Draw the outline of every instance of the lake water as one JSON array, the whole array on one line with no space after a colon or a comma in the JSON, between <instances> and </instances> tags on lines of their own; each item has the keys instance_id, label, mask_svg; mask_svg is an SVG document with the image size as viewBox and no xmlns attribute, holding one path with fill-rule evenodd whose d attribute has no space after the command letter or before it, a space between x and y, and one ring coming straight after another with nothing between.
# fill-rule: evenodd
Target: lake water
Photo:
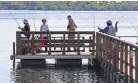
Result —
<instances>
[{"instance_id":1,"label":"lake water","mask_svg":"<svg viewBox=\"0 0 138 83\"><path fill-rule=\"evenodd\" d=\"M10 60L10 56L12 53L12 42L14 42L15 41L16 31L18 31L18 26L14 19L12 17L10 13L11 12L17 20L19 22L20 26L23 26L22 21L23 18L29 19L29 22L31 26L31 30L33 31L36 30L34 29L39 30L41 25L41 19L45 17L47 19L50 31L66 31L67 22L67 15L71 15L76 23L78 27L76 31L94 31L94 30L98 31L97 26L103 28L106 26L106 21L110 19L111 20L113 21L113 25L122 15L124 17L119 21L118 28L119 28L117 34L119 36L138 36L137 32L134 29L138 30L137 19L138 21L138 12L136 11L86 11L29 11L27 10L23 11L17 10L19 11L14 10L9 12L9 11L4 10L6 11L1 10L0 13L0 26L1 24L0 31L0 58L0 79L1 83L106 83L101 76L101 73L98 72L93 69L89 70L85 67L81 69L77 68L67 68L61 69L63 68L56 69L52 67L53 68L37 69L17 69L13 72L12 65L12 61ZM125 40L136 43L136 38L125 38ZM83 63L87 63L87 60L83 60ZM54 60L49 60L50 63L54 62ZM15 63L18 64L18 61Z\"/></svg>"}]
</instances>

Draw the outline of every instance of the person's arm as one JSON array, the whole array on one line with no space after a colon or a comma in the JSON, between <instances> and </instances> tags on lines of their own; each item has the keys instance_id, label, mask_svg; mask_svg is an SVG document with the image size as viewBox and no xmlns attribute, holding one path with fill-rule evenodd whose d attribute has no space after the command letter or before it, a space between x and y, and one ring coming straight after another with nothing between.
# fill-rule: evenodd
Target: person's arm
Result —
<instances>
[{"instance_id":1,"label":"person's arm","mask_svg":"<svg viewBox=\"0 0 138 83\"><path fill-rule=\"evenodd\" d=\"M41 24L40 31L41 33L42 30L42 26Z\"/></svg>"},{"instance_id":2,"label":"person's arm","mask_svg":"<svg viewBox=\"0 0 138 83\"><path fill-rule=\"evenodd\" d=\"M98 27L100 33L101 31L103 34L103 29L102 29Z\"/></svg>"},{"instance_id":3,"label":"person's arm","mask_svg":"<svg viewBox=\"0 0 138 83\"><path fill-rule=\"evenodd\" d=\"M47 31L49 31L49 28L47 24Z\"/></svg>"},{"instance_id":4,"label":"person's arm","mask_svg":"<svg viewBox=\"0 0 138 83\"><path fill-rule=\"evenodd\" d=\"M28 23L28 29L30 32L30 25Z\"/></svg>"},{"instance_id":5,"label":"person's arm","mask_svg":"<svg viewBox=\"0 0 138 83\"><path fill-rule=\"evenodd\" d=\"M24 31L24 28L20 27L17 27L21 30Z\"/></svg>"},{"instance_id":6,"label":"person's arm","mask_svg":"<svg viewBox=\"0 0 138 83\"><path fill-rule=\"evenodd\" d=\"M67 29L68 31L71 25L71 20L68 21Z\"/></svg>"},{"instance_id":7,"label":"person's arm","mask_svg":"<svg viewBox=\"0 0 138 83\"><path fill-rule=\"evenodd\" d=\"M75 28L77 28L77 27L76 23L72 20L74 24Z\"/></svg>"},{"instance_id":8,"label":"person's arm","mask_svg":"<svg viewBox=\"0 0 138 83\"><path fill-rule=\"evenodd\" d=\"M103 29L103 33L107 33L109 28L110 27L106 27Z\"/></svg>"},{"instance_id":9,"label":"person's arm","mask_svg":"<svg viewBox=\"0 0 138 83\"><path fill-rule=\"evenodd\" d=\"M115 29L117 33L118 30L118 26L117 28L118 20L115 24Z\"/></svg>"}]
</instances>

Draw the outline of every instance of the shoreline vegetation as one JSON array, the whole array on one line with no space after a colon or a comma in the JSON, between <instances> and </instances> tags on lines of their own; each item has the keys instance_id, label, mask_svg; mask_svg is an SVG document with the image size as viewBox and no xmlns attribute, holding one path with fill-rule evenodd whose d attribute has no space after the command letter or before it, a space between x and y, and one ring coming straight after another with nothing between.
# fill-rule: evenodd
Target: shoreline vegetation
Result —
<instances>
[{"instance_id":1,"label":"shoreline vegetation","mask_svg":"<svg viewBox=\"0 0 138 83\"><path fill-rule=\"evenodd\" d=\"M0 10L56 10L71 11L94 11L92 10L97 11L138 11L138 1L125 1L119 2L111 1L113 2L101 1L71 1L73 2L69 1L0 1Z\"/></svg>"}]
</instances>

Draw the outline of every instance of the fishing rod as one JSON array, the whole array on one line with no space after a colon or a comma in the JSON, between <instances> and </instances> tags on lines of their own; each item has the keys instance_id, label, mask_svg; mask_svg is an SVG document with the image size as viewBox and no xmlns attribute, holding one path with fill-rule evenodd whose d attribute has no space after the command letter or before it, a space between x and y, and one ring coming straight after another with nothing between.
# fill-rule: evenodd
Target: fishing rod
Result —
<instances>
[{"instance_id":1,"label":"fishing rod","mask_svg":"<svg viewBox=\"0 0 138 83\"><path fill-rule=\"evenodd\" d=\"M46 12L46 15L47 25L48 23L47 11Z\"/></svg>"},{"instance_id":2,"label":"fishing rod","mask_svg":"<svg viewBox=\"0 0 138 83\"><path fill-rule=\"evenodd\" d=\"M116 22L119 22L123 17L122 15ZM101 28L98 26L97 26L100 31L101 31Z\"/></svg>"},{"instance_id":3,"label":"fishing rod","mask_svg":"<svg viewBox=\"0 0 138 83\"><path fill-rule=\"evenodd\" d=\"M10 10L9 9L10 14L18 25L20 28L20 25L14 16Z\"/></svg>"},{"instance_id":4,"label":"fishing rod","mask_svg":"<svg viewBox=\"0 0 138 83\"><path fill-rule=\"evenodd\" d=\"M118 20L117 22L119 22L123 17L122 15Z\"/></svg>"}]
</instances>

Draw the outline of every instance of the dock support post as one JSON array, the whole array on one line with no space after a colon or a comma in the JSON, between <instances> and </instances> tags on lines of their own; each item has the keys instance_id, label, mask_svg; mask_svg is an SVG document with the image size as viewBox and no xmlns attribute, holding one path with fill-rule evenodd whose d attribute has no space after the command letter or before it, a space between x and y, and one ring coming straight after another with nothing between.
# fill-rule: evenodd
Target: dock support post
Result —
<instances>
[{"instance_id":1,"label":"dock support post","mask_svg":"<svg viewBox=\"0 0 138 83\"><path fill-rule=\"evenodd\" d=\"M13 42L13 70L15 67L15 42Z\"/></svg>"},{"instance_id":2,"label":"dock support post","mask_svg":"<svg viewBox=\"0 0 138 83\"><path fill-rule=\"evenodd\" d=\"M91 68L94 64L94 60L92 59L88 59L88 67Z\"/></svg>"}]
</instances>

